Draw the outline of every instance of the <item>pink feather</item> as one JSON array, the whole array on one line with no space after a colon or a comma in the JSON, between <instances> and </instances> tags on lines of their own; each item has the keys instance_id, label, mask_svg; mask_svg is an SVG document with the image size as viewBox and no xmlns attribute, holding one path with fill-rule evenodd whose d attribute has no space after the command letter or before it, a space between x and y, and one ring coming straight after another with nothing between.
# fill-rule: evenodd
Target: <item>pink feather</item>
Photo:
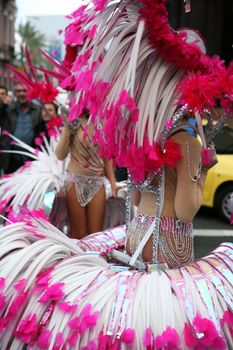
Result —
<instances>
[{"instance_id":1,"label":"pink feather","mask_svg":"<svg viewBox=\"0 0 233 350\"><path fill-rule=\"evenodd\" d=\"M50 330L44 330L44 332L43 330L38 338L37 342L37 346L41 349L48 349L50 344L51 332Z\"/></svg>"},{"instance_id":2,"label":"pink feather","mask_svg":"<svg viewBox=\"0 0 233 350\"><path fill-rule=\"evenodd\" d=\"M105 350L109 349L107 347L110 340L110 336L106 335L103 334L103 331L99 333L98 340L98 346L97 350Z\"/></svg>"},{"instance_id":3,"label":"pink feather","mask_svg":"<svg viewBox=\"0 0 233 350\"><path fill-rule=\"evenodd\" d=\"M78 306L77 304L73 304L68 302L61 302L57 304L58 308L65 313L71 313L77 310L77 306Z\"/></svg>"},{"instance_id":4,"label":"pink feather","mask_svg":"<svg viewBox=\"0 0 233 350\"><path fill-rule=\"evenodd\" d=\"M53 301L51 300L57 301L63 298L64 297L64 293L62 290L63 286L64 288L64 283L55 283L48 287L42 295L39 300L42 303L46 303L49 301Z\"/></svg>"},{"instance_id":5,"label":"pink feather","mask_svg":"<svg viewBox=\"0 0 233 350\"><path fill-rule=\"evenodd\" d=\"M25 280L27 279L22 279L20 280L14 284L14 288L19 292L23 291L25 287L27 281Z\"/></svg>"},{"instance_id":6,"label":"pink feather","mask_svg":"<svg viewBox=\"0 0 233 350\"><path fill-rule=\"evenodd\" d=\"M209 149L202 149L201 153L202 163L203 165L207 165L210 164L213 159L213 151Z\"/></svg>"},{"instance_id":7,"label":"pink feather","mask_svg":"<svg viewBox=\"0 0 233 350\"><path fill-rule=\"evenodd\" d=\"M60 346L64 345L65 341L64 337L62 333L63 332L58 332L58 334L57 334L55 342L56 346Z\"/></svg>"},{"instance_id":8,"label":"pink feather","mask_svg":"<svg viewBox=\"0 0 233 350\"><path fill-rule=\"evenodd\" d=\"M80 334L76 331L75 331L71 332L71 333L67 340L68 344L72 346L75 346L79 335Z\"/></svg>"},{"instance_id":9,"label":"pink feather","mask_svg":"<svg viewBox=\"0 0 233 350\"><path fill-rule=\"evenodd\" d=\"M15 337L21 340L23 343L28 344L37 336L38 330L38 324L36 314L31 315L29 314L22 320L17 328L14 333Z\"/></svg>"},{"instance_id":10,"label":"pink feather","mask_svg":"<svg viewBox=\"0 0 233 350\"><path fill-rule=\"evenodd\" d=\"M144 333L143 340L143 342L144 346L149 347L147 346L151 346L153 338L153 335L151 330L149 329L151 328L147 328Z\"/></svg>"},{"instance_id":11,"label":"pink feather","mask_svg":"<svg viewBox=\"0 0 233 350\"><path fill-rule=\"evenodd\" d=\"M134 342L135 338L135 333L134 329L130 328L128 328L124 330L121 337L121 341L129 346L132 346Z\"/></svg>"},{"instance_id":12,"label":"pink feather","mask_svg":"<svg viewBox=\"0 0 233 350\"><path fill-rule=\"evenodd\" d=\"M5 296L1 293L0 294L0 311L1 311L5 308L6 304L6 300Z\"/></svg>"},{"instance_id":13,"label":"pink feather","mask_svg":"<svg viewBox=\"0 0 233 350\"><path fill-rule=\"evenodd\" d=\"M76 318L72 319L68 322L68 326L72 329L74 330L78 330L80 322L80 318L78 317L74 317Z\"/></svg>"},{"instance_id":14,"label":"pink feather","mask_svg":"<svg viewBox=\"0 0 233 350\"><path fill-rule=\"evenodd\" d=\"M2 290L4 288L5 284L5 278L4 277L0 277L0 290Z\"/></svg>"},{"instance_id":15,"label":"pink feather","mask_svg":"<svg viewBox=\"0 0 233 350\"><path fill-rule=\"evenodd\" d=\"M226 343L224 339L218 332L214 324L211 320L205 318L201 318L199 315L194 318L192 327L190 324L186 323L184 329L184 336L185 342L187 346L192 347L196 349L203 347L204 350L205 347L210 348L213 350L225 350L227 347ZM196 333L203 334L203 337L198 337Z\"/></svg>"}]
</instances>

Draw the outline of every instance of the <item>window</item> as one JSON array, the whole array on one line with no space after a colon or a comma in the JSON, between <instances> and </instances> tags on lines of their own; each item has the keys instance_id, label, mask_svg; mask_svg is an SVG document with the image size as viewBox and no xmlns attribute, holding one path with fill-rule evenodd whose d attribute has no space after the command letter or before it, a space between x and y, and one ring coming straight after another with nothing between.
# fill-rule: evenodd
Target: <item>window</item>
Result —
<instances>
[{"instance_id":1,"label":"window","mask_svg":"<svg viewBox=\"0 0 233 350\"><path fill-rule=\"evenodd\" d=\"M213 140L215 144L216 150L218 154L233 154L233 129L227 126L225 126L217 136Z\"/></svg>"}]
</instances>

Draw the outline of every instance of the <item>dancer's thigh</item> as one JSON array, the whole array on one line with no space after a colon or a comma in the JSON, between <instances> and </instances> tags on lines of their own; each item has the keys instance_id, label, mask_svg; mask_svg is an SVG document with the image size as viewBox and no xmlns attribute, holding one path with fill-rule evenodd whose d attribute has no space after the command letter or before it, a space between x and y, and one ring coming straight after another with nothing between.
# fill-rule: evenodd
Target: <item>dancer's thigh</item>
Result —
<instances>
[{"instance_id":1,"label":"dancer's thigh","mask_svg":"<svg viewBox=\"0 0 233 350\"><path fill-rule=\"evenodd\" d=\"M105 189L103 185L98 192L95 195L92 200L88 203L87 208L87 215L88 221L87 219L88 225L88 234L93 233L101 231L103 227L105 208L105 199L106 201L105 193Z\"/></svg>"},{"instance_id":2,"label":"dancer's thigh","mask_svg":"<svg viewBox=\"0 0 233 350\"><path fill-rule=\"evenodd\" d=\"M75 185L72 185L72 186L67 193L66 199L66 203L68 219L70 224L70 237L73 238L80 239L84 237L88 234L87 227L87 217L86 208L81 206L79 202L76 194Z\"/></svg>"}]
</instances>

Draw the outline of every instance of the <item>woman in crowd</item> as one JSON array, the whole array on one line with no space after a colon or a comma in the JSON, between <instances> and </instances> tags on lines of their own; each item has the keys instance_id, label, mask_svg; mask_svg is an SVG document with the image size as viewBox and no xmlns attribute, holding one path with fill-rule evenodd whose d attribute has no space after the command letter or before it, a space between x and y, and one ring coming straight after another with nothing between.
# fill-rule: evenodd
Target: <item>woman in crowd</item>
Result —
<instances>
[{"instance_id":1,"label":"woman in crowd","mask_svg":"<svg viewBox=\"0 0 233 350\"><path fill-rule=\"evenodd\" d=\"M48 102L50 103L45 103L44 106L42 113L42 118L43 120L46 124L51 121L52 118L57 116L58 114L58 107L56 103L54 102Z\"/></svg>"}]
</instances>

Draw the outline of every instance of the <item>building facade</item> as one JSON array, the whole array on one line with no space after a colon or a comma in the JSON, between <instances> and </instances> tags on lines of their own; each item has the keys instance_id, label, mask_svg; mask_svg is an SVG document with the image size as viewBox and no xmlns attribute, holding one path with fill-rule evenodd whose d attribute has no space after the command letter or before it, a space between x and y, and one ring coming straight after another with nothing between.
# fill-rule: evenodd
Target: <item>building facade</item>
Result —
<instances>
[{"instance_id":1,"label":"building facade","mask_svg":"<svg viewBox=\"0 0 233 350\"><path fill-rule=\"evenodd\" d=\"M15 33L15 22L16 6L14 0L0 0L0 84L7 86L10 90L12 87L12 81L8 77L6 71L6 67L8 63L12 63L14 58Z\"/></svg>"}]
</instances>

